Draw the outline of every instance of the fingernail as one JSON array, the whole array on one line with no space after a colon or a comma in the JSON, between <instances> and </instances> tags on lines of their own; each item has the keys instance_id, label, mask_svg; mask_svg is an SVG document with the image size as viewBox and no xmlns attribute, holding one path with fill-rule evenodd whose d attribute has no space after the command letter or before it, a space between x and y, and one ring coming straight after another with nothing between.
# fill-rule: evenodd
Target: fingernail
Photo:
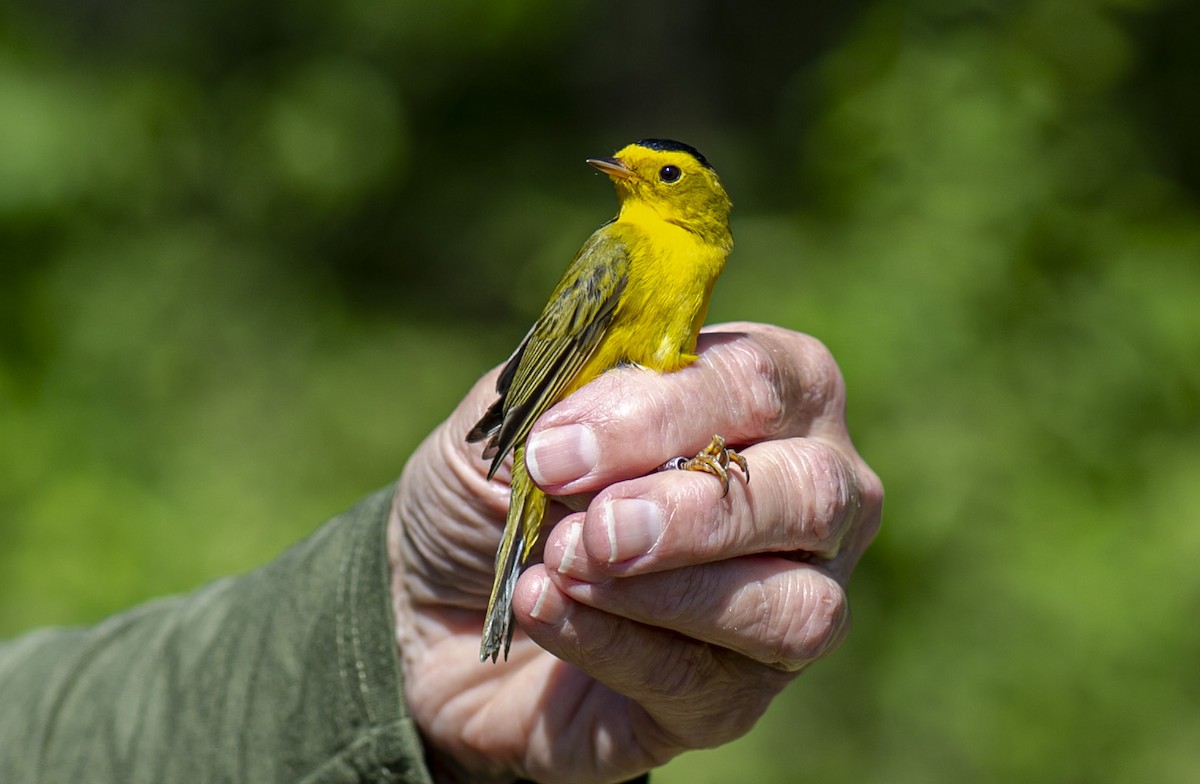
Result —
<instances>
[{"instance_id":1,"label":"fingernail","mask_svg":"<svg viewBox=\"0 0 1200 784\"><path fill-rule=\"evenodd\" d=\"M598 443L593 432L583 425L572 424L548 429L531 436L527 442L525 458L528 472L536 484L564 484L585 476L595 468L599 457Z\"/></svg>"},{"instance_id":2,"label":"fingernail","mask_svg":"<svg viewBox=\"0 0 1200 784\"><path fill-rule=\"evenodd\" d=\"M643 499L619 499L605 503L602 513L610 547L609 562L615 563L646 554L655 544L663 531L662 514L657 504Z\"/></svg>"},{"instance_id":3,"label":"fingernail","mask_svg":"<svg viewBox=\"0 0 1200 784\"><path fill-rule=\"evenodd\" d=\"M560 595L548 577L541 577L538 589L538 594L530 613L531 618L548 625L556 625L562 622L566 615L567 607L564 597Z\"/></svg>"},{"instance_id":4,"label":"fingernail","mask_svg":"<svg viewBox=\"0 0 1200 784\"><path fill-rule=\"evenodd\" d=\"M557 568L558 573L573 576L572 572L579 560L579 548L582 531L582 523L572 523L568 530L561 560Z\"/></svg>"}]
</instances>

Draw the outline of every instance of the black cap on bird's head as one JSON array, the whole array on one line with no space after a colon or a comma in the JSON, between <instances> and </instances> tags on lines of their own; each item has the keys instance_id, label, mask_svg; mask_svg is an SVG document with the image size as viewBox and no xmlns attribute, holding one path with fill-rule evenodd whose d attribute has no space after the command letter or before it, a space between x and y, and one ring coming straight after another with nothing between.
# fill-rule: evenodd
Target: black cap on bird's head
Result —
<instances>
[{"instance_id":1,"label":"black cap on bird's head","mask_svg":"<svg viewBox=\"0 0 1200 784\"><path fill-rule=\"evenodd\" d=\"M687 153L697 160L700 164L709 169L714 169L701 152L692 146L678 141L667 139L642 139L634 142L635 145L658 151L670 151Z\"/></svg>"},{"instance_id":2,"label":"black cap on bird's head","mask_svg":"<svg viewBox=\"0 0 1200 784\"><path fill-rule=\"evenodd\" d=\"M635 148L663 153L679 153L689 156L702 167L715 175L715 170L702 153L691 145L671 139L647 138L636 141L624 148L623 153L627 153ZM588 163L617 180L627 179L633 175L627 161L622 159L619 152L617 156L592 158L587 159Z\"/></svg>"}]
</instances>

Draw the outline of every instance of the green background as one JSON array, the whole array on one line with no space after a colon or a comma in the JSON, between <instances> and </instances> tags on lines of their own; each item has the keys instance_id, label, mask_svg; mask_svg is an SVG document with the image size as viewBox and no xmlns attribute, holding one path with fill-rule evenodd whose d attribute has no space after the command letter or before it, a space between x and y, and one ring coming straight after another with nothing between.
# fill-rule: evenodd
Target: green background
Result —
<instances>
[{"instance_id":1,"label":"green background","mask_svg":"<svg viewBox=\"0 0 1200 784\"><path fill-rule=\"evenodd\" d=\"M656 782L1194 781L1200 778L1200 199L1200 5L1182 0L1094 0L799 3L507 0L492 2L9 0L0 7L0 635L44 624L88 622L144 599L258 565L400 471L406 456L479 375L515 345L580 241L615 209L611 189L581 162L643 136L679 137L707 153L734 197L737 246L709 318L770 321L817 335L831 347L847 375L854 440L888 487L883 531L850 586L856 629L840 652L802 677L743 741L674 761Z\"/></svg>"}]
</instances>

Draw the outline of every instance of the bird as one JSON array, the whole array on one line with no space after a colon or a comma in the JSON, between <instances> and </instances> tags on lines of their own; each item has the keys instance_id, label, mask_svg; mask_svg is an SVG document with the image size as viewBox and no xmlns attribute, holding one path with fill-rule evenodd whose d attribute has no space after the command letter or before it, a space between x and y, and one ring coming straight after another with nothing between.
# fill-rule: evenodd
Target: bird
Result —
<instances>
[{"instance_id":1,"label":"bird","mask_svg":"<svg viewBox=\"0 0 1200 784\"><path fill-rule=\"evenodd\" d=\"M668 139L641 139L606 157L587 158L585 162L609 177L616 190L620 211L587 239L568 266L535 323L501 370L496 385L497 398L466 436L469 443L486 442L481 459L492 460L487 476L490 482L510 451L513 455L510 504L495 561L495 573L481 640L480 660L496 662L502 648L507 661L515 625L511 605L516 583L537 540L548 502L547 495L531 481L525 465L525 442L535 422L546 410L613 367L634 366L668 374L696 361L697 337L707 313L714 285L734 245L729 222L731 202L711 164L694 146ZM750 479L746 459L717 435L695 458L674 458L662 467L702 471L715 475L726 493L731 461Z\"/></svg>"}]
</instances>

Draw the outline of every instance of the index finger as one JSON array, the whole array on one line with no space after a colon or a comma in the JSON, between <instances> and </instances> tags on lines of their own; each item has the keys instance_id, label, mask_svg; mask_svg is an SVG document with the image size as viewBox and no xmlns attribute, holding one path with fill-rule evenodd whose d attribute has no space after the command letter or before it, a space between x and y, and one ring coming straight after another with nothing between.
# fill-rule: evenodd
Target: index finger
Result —
<instances>
[{"instance_id":1,"label":"index finger","mask_svg":"<svg viewBox=\"0 0 1200 784\"><path fill-rule=\"evenodd\" d=\"M720 433L732 447L785 437L812 435L839 441L847 440L843 422L844 382L831 353L815 338L773 326L747 323L735 323L711 327L701 335L698 361L674 373L659 374L636 368L620 368L606 373L549 410L535 425L527 443L526 463L536 484L556 495L593 491L617 481L648 473L671 457L694 454Z\"/></svg>"}]
</instances>

